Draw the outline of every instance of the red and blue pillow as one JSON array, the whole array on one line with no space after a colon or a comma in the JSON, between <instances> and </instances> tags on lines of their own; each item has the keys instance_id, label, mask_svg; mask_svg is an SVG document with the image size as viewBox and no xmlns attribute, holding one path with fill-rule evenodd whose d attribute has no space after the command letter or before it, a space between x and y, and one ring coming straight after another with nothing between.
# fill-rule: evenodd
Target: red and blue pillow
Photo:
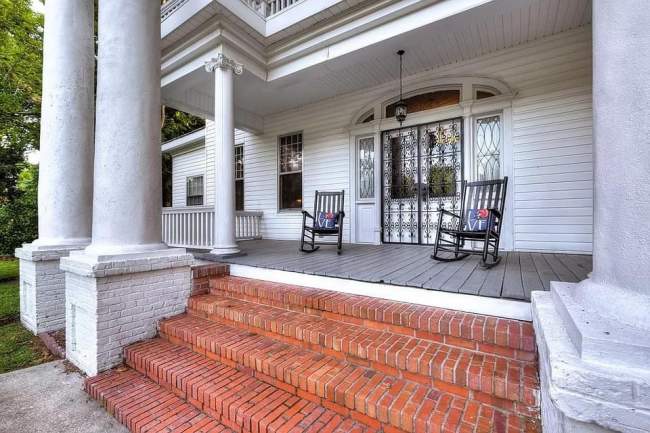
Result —
<instances>
[{"instance_id":1,"label":"red and blue pillow","mask_svg":"<svg viewBox=\"0 0 650 433\"><path fill-rule=\"evenodd\" d=\"M316 228L321 229L335 229L337 222L337 215L331 212L318 212L316 217L315 224Z\"/></svg>"},{"instance_id":2,"label":"red and blue pillow","mask_svg":"<svg viewBox=\"0 0 650 433\"><path fill-rule=\"evenodd\" d=\"M468 211L466 225L465 230L468 231L484 232L488 230L488 226L490 213L488 209L469 209ZM489 229L494 229L494 221L492 221L490 225Z\"/></svg>"}]
</instances>

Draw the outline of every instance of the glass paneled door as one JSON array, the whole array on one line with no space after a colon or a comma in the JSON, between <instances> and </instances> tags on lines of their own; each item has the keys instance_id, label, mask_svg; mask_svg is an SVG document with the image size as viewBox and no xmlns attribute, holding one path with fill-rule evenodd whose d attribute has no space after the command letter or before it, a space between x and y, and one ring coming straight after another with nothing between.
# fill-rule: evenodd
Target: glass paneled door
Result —
<instances>
[{"instance_id":1,"label":"glass paneled door","mask_svg":"<svg viewBox=\"0 0 650 433\"><path fill-rule=\"evenodd\" d=\"M383 132L382 140L382 242L387 243L433 244L436 239L439 209L443 208L452 211L458 211L460 207L461 183L463 178L462 137L462 118L458 118L438 122Z\"/></svg>"}]
</instances>

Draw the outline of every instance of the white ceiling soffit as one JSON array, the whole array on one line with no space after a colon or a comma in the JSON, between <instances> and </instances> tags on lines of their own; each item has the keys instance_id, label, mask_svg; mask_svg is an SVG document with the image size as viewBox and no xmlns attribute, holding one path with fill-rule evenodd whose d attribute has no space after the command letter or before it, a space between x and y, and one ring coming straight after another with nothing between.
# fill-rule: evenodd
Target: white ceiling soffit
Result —
<instances>
[{"instance_id":1,"label":"white ceiling soffit","mask_svg":"<svg viewBox=\"0 0 650 433\"><path fill-rule=\"evenodd\" d=\"M309 55L273 69L275 78L266 82L245 66L245 73L235 81L236 105L242 110L258 116L264 116L342 94L392 82L396 79L397 67L395 52L399 49L405 49L404 68L407 76L470 59L589 24L591 15L591 0L493 0L450 16L448 12L419 9L405 17L410 20L429 18L427 25L417 25L407 32L392 29L389 37L370 28L353 36L360 40L341 39L327 49L325 54L320 49ZM187 95L201 94L205 109L211 111L209 102L213 97L213 83L209 74L197 69L178 80L169 83L163 94L179 103L188 100ZM287 65L300 60L302 67L295 66L291 73ZM411 28L409 22L400 22L400 28ZM454 1L442 3L462 3Z\"/></svg>"}]
</instances>

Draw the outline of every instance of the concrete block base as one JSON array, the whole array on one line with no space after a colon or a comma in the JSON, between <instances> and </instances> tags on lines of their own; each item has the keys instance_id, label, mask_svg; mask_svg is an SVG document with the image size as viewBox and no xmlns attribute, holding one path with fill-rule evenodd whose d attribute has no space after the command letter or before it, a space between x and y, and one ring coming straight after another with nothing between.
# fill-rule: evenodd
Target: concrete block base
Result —
<instances>
[{"instance_id":1,"label":"concrete block base","mask_svg":"<svg viewBox=\"0 0 650 433\"><path fill-rule=\"evenodd\" d=\"M124 347L141 340L154 337L157 332L157 324L160 319L184 313L191 288L191 265L194 259L182 249L168 249L144 253L97 257L89 255L84 252L74 253L61 261L61 268L66 271L65 283L66 305L66 357L87 374L91 376L120 364Z\"/></svg>"},{"instance_id":2,"label":"concrete block base","mask_svg":"<svg viewBox=\"0 0 650 433\"><path fill-rule=\"evenodd\" d=\"M532 298L532 312L539 353L542 409L542 419L544 432L561 433L589 433L622 432L638 433L650 431L650 367L643 369L607 359L595 360L582 358L576 348L551 293L547 292L534 292Z\"/></svg>"},{"instance_id":3,"label":"concrete block base","mask_svg":"<svg viewBox=\"0 0 650 433\"><path fill-rule=\"evenodd\" d=\"M79 250L85 246L44 246L32 244L24 244L22 248L17 248L15 254L20 262L20 316L23 326L35 334L62 329L65 327L65 274L59 267L60 259L69 255L71 251Z\"/></svg>"}]
</instances>

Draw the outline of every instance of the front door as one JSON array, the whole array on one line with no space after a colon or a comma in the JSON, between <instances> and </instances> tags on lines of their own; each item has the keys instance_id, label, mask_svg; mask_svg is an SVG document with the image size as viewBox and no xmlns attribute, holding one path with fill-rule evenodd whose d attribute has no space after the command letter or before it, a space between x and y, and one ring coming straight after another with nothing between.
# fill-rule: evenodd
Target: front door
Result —
<instances>
[{"instance_id":1,"label":"front door","mask_svg":"<svg viewBox=\"0 0 650 433\"><path fill-rule=\"evenodd\" d=\"M461 184L463 177L463 148L462 117L443 121L382 132L382 241L386 243L433 244L436 239L439 209L443 208L452 211L458 211L460 206Z\"/></svg>"}]
</instances>

